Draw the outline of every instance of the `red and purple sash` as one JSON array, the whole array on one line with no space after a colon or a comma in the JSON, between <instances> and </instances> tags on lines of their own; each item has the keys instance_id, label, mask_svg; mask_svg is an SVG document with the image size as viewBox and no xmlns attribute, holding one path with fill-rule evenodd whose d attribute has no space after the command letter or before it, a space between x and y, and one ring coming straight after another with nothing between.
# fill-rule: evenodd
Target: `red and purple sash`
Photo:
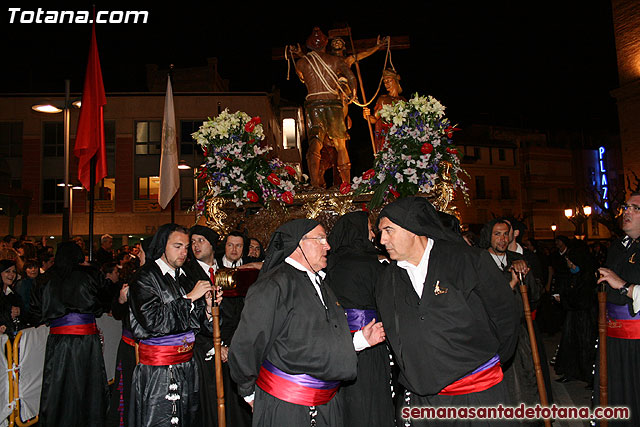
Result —
<instances>
[{"instance_id":1,"label":"red and purple sash","mask_svg":"<svg viewBox=\"0 0 640 427\"><path fill-rule=\"evenodd\" d=\"M500 357L497 355L469 374L454 382L443 389L437 394L442 395L460 395L483 391L501 382L503 378L503 373L500 364Z\"/></svg>"},{"instance_id":2,"label":"red and purple sash","mask_svg":"<svg viewBox=\"0 0 640 427\"><path fill-rule=\"evenodd\" d=\"M133 347L135 347L135 341L130 330L123 327L122 330L122 340L127 344Z\"/></svg>"},{"instance_id":3,"label":"red and purple sash","mask_svg":"<svg viewBox=\"0 0 640 427\"><path fill-rule=\"evenodd\" d=\"M326 404L334 397L340 385L340 381L323 381L306 374L288 374L282 371L273 365L266 359L261 367L256 385L269 394L279 399L290 403L307 406L314 406Z\"/></svg>"},{"instance_id":4,"label":"red and purple sash","mask_svg":"<svg viewBox=\"0 0 640 427\"><path fill-rule=\"evenodd\" d=\"M374 319L380 319L376 310L349 309L344 309L347 315L347 319L349 327L351 334L361 329Z\"/></svg>"},{"instance_id":5,"label":"red and purple sash","mask_svg":"<svg viewBox=\"0 0 640 427\"><path fill-rule=\"evenodd\" d=\"M50 326L50 334L79 335L93 335L98 333L97 327L95 321L95 317L93 314L69 313L68 314L59 318L52 320Z\"/></svg>"},{"instance_id":6,"label":"red and purple sash","mask_svg":"<svg viewBox=\"0 0 640 427\"><path fill-rule=\"evenodd\" d=\"M611 303L607 303L607 318L608 322L607 329L607 336L609 337L625 339L640 339L640 316L632 316L629 312L628 305L619 305Z\"/></svg>"},{"instance_id":7,"label":"red and purple sash","mask_svg":"<svg viewBox=\"0 0 640 427\"><path fill-rule=\"evenodd\" d=\"M195 334L191 331L184 333L140 340L138 347L138 355L140 364L156 366L164 366L180 364L190 361L192 358L195 339Z\"/></svg>"}]
</instances>

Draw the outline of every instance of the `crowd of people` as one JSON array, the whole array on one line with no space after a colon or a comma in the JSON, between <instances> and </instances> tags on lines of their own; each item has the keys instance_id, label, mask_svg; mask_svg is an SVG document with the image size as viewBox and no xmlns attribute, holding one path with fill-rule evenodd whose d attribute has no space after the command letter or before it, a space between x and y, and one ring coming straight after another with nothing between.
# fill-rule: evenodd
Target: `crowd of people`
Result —
<instances>
[{"instance_id":1,"label":"crowd of people","mask_svg":"<svg viewBox=\"0 0 640 427\"><path fill-rule=\"evenodd\" d=\"M485 224L479 235L461 232L457 218L437 212L425 197L402 198L384 207L373 224L366 212L345 213L329 230L315 220L299 219L282 224L272 235L268 246L238 230L221 237L209 227L166 224L142 243L113 250L113 237L104 234L91 262L82 238L63 243L54 251L43 241L35 243L6 236L2 243L0 266L3 288L0 298L0 331L13 338L20 329L45 324L50 327L45 356L39 425L144 426L217 426L218 411L213 342L213 306L220 305L221 360L227 426L392 426L429 425L432 420L407 417L406 407L482 407L541 403L535 370L541 369L549 404L554 401L549 371L554 368L560 382L583 381L588 389L597 386L597 284L608 282L609 358L619 364L609 369L609 405L630 406L632 419L626 425L640 425L635 344L640 295L635 258L640 232L640 195L631 196L622 219L626 239L608 246L557 236L553 248L527 237L524 225L515 218L497 218ZM122 337L117 353L113 384L108 386L96 318L106 314L122 322ZM247 291L218 289L215 278L223 268L257 271ZM540 367L533 367L531 343L522 305L525 301L531 308ZM543 343L545 334L561 335L557 352L548 359ZM483 420L472 425L517 425L514 420ZM467 425L467 420L449 420L450 425Z\"/></svg>"}]
</instances>

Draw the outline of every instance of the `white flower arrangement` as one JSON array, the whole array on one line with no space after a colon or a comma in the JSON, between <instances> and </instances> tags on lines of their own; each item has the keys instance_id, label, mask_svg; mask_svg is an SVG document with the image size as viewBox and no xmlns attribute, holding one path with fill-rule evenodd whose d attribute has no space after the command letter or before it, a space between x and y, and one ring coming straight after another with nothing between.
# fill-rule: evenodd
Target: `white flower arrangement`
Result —
<instances>
[{"instance_id":1,"label":"white flower arrangement","mask_svg":"<svg viewBox=\"0 0 640 427\"><path fill-rule=\"evenodd\" d=\"M275 157L266 159L272 148L262 142L265 138L260 118L250 116L242 111L231 113L226 109L216 117L208 119L192 136L203 149L206 160L205 164L196 171L197 177L208 181L208 190L193 208L202 213L208 200L215 197L229 198L237 207L246 202L265 203L270 200L279 200L288 204L292 203L295 192L295 185L298 181L296 170Z\"/></svg>"}]
</instances>

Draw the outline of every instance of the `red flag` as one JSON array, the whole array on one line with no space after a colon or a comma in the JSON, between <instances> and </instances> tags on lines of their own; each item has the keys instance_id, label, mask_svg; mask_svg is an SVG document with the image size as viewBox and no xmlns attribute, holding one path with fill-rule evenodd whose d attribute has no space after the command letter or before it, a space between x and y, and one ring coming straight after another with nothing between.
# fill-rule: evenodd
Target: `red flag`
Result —
<instances>
[{"instance_id":1,"label":"red flag","mask_svg":"<svg viewBox=\"0 0 640 427\"><path fill-rule=\"evenodd\" d=\"M95 32L95 22L92 27L92 35L83 91L74 151L75 156L79 158L78 173L78 178L86 189L103 179L107 174L106 149L104 135L104 127L103 108L106 103L106 97L103 83ZM96 155L95 183L90 183L90 171L91 159Z\"/></svg>"}]
</instances>

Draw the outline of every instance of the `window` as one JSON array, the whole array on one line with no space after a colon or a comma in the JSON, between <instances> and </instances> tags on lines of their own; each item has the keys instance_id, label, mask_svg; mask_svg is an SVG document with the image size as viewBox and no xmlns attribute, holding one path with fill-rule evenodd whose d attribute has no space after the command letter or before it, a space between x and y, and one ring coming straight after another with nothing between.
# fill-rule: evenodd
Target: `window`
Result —
<instances>
[{"instance_id":1,"label":"window","mask_svg":"<svg viewBox=\"0 0 640 427\"><path fill-rule=\"evenodd\" d=\"M142 200L157 200L159 193L159 176L153 176L149 177L138 177L138 184L137 199Z\"/></svg>"},{"instance_id":2,"label":"window","mask_svg":"<svg viewBox=\"0 0 640 427\"><path fill-rule=\"evenodd\" d=\"M474 157L479 160L481 159L481 149L478 147L474 147L473 149Z\"/></svg>"},{"instance_id":3,"label":"window","mask_svg":"<svg viewBox=\"0 0 640 427\"><path fill-rule=\"evenodd\" d=\"M95 200L115 200L115 178L105 178L97 184L95 188Z\"/></svg>"},{"instance_id":4,"label":"window","mask_svg":"<svg viewBox=\"0 0 640 427\"><path fill-rule=\"evenodd\" d=\"M479 199L484 199L486 198L485 177L483 176L476 176L475 178L476 198Z\"/></svg>"},{"instance_id":5,"label":"window","mask_svg":"<svg viewBox=\"0 0 640 427\"><path fill-rule=\"evenodd\" d=\"M64 133L63 122L45 122L43 128L43 155L46 157L64 157Z\"/></svg>"},{"instance_id":6,"label":"window","mask_svg":"<svg viewBox=\"0 0 640 427\"><path fill-rule=\"evenodd\" d=\"M57 185L65 181L62 179L43 179L42 204L42 214L54 214L63 212L64 202L64 187Z\"/></svg>"},{"instance_id":7,"label":"window","mask_svg":"<svg viewBox=\"0 0 640 427\"><path fill-rule=\"evenodd\" d=\"M161 147L162 125L161 121L142 121L136 122L135 141L135 153L138 155L157 154L161 154Z\"/></svg>"},{"instance_id":8,"label":"window","mask_svg":"<svg viewBox=\"0 0 640 427\"><path fill-rule=\"evenodd\" d=\"M5 157L22 157L22 146L23 126L22 122L6 122L4 123L0 123L0 156Z\"/></svg>"},{"instance_id":9,"label":"window","mask_svg":"<svg viewBox=\"0 0 640 427\"><path fill-rule=\"evenodd\" d=\"M505 150L501 148L501 149L498 150L499 161L506 161Z\"/></svg>"},{"instance_id":10,"label":"window","mask_svg":"<svg viewBox=\"0 0 640 427\"><path fill-rule=\"evenodd\" d=\"M570 205L575 203L576 199L576 194L574 189L570 188L558 188L558 200L560 203Z\"/></svg>"},{"instance_id":11,"label":"window","mask_svg":"<svg viewBox=\"0 0 640 427\"><path fill-rule=\"evenodd\" d=\"M195 150L195 154L200 154L200 150L196 147L197 143L192 138L191 134L199 130L205 120L184 121L181 121L180 124L181 131L180 136L180 153L183 158L186 155L193 155Z\"/></svg>"},{"instance_id":12,"label":"window","mask_svg":"<svg viewBox=\"0 0 640 427\"><path fill-rule=\"evenodd\" d=\"M501 176L500 178L501 192L501 199L511 199L510 189L509 176Z\"/></svg>"},{"instance_id":13,"label":"window","mask_svg":"<svg viewBox=\"0 0 640 427\"><path fill-rule=\"evenodd\" d=\"M105 144L107 159L110 160L115 158L116 131L115 124L115 120L104 120L104 128Z\"/></svg>"}]
</instances>

